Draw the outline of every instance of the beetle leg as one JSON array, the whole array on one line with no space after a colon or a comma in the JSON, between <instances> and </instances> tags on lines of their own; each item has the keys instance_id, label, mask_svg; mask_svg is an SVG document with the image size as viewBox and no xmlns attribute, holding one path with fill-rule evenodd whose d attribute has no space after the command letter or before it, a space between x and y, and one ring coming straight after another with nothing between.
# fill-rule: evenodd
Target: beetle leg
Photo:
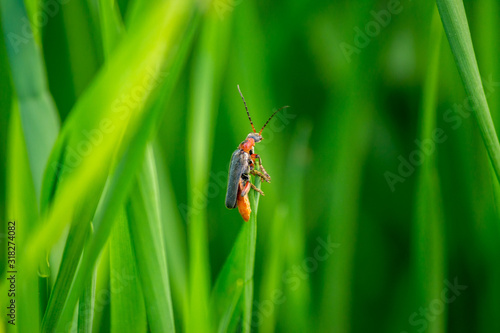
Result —
<instances>
[{"instance_id":1,"label":"beetle leg","mask_svg":"<svg viewBox=\"0 0 500 333\"><path fill-rule=\"evenodd\" d=\"M262 161L260 155L256 154L252 154L251 156L252 160L259 160L259 165L260 169L264 175L267 180L265 181L270 182L271 177L270 176L266 171L262 163Z\"/></svg>"},{"instance_id":2,"label":"beetle leg","mask_svg":"<svg viewBox=\"0 0 500 333\"><path fill-rule=\"evenodd\" d=\"M243 197L248 194L249 191L252 184L248 181L247 181L244 186L243 183L240 179L240 187L241 197Z\"/></svg>"},{"instance_id":3,"label":"beetle leg","mask_svg":"<svg viewBox=\"0 0 500 333\"><path fill-rule=\"evenodd\" d=\"M264 174L259 171L254 169L253 171L252 169L250 173L256 176L259 176L262 180L267 182L270 183L270 179L269 175Z\"/></svg>"},{"instance_id":4,"label":"beetle leg","mask_svg":"<svg viewBox=\"0 0 500 333\"><path fill-rule=\"evenodd\" d=\"M254 184L250 183L251 188L261 194L261 195L265 196L264 192L255 186Z\"/></svg>"}]
</instances>

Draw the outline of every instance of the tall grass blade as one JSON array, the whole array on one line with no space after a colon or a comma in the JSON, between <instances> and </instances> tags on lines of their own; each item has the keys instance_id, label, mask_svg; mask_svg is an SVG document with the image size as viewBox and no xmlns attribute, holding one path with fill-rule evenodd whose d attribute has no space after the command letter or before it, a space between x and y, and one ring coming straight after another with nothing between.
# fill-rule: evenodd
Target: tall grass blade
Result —
<instances>
[{"instance_id":1,"label":"tall grass blade","mask_svg":"<svg viewBox=\"0 0 500 333\"><path fill-rule=\"evenodd\" d=\"M29 234L34 228L34 224L38 217L35 189L33 185L28 155L21 125L20 113L17 102L13 101L8 136L9 140L7 164L7 213L6 217L8 221L16 221L16 232L14 241L17 249L27 246L27 241ZM17 319L24 317L31 317L30 321L16 320L16 327L19 331L34 332L39 332L40 313L38 295L38 273L36 269L34 274L23 274L25 267L23 254L18 252L14 269L10 267L5 272L13 270L21 273L16 278L17 291L15 300L17 305L16 310ZM9 294L7 285L5 282L0 290L4 296ZM2 296L2 307L7 307L7 303L8 297ZM2 276L2 281L8 281L6 276Z\"/></svg>"},{"instance_id":2,"label":"tall grass blade","mask_svg":"<svg viewBox=\"0 0 500 333\"><path fill-rule=\"evenodd\" d=\"M68 78L71 82L76 96L79 97L87 88L92 82L102 63L101 36L95 34L95 23L91 15L89 8L90 3L86 1L69 1L60 7L60 14L62 17L64 32L67 42L67 48L69 64L71 70L71 74Z\"/></svg>"},{"instance_id":3,"label":"tall grass blade","mask_svg":"<svg viewBox=\"0 0 500 333\"><path fill-rule=\"evenodd\" d=\"M275 298L282 299L283 294L282 277L286 254L283 245L284 242L283 231L286 227L287 205L281 204L277 208L271 226L269 236L271 240L268 242L269 246L266 250L267 254L263 261L263 273L259 298L259 304L269 304L269 301L273 302ZM270 311L266 311L265 315L261 314L257 315L258 320L256 323L260 332L265 333L271 333L276 331L276 326L279 310L277 305L273 303L274 307Z\"/></svg>"},{"instance_id":4,"label":"tall grass blade","mask_svg":"<svg viewBox=\"0 0 500 333\"><path fill-rule=\"evenodd\" d=\"M329 149L333 149L335 158L329 171L332 176L330 184L334 184L332 191L329 209L329 222L325 234L340 243L341 247L335 257L325 261L323 271L323 285L319 325L319 331L328 331L330 327L335 327L337 332L351 332L352 281L355 249L356 245L359 214L360 210L359 203L362 184L361 176L369 146L370 127L373 119L373 106L359 100L356 94L363 91L364 100L369 100L370 85L366 81L360 82L356 78L361 77L362 68L358 67L359 73L352 74L353 78L346 78L345 86L347 98L342 102L332 101L332 108L345 111L333 114L327 123L330 136L328 143Z\"/></svg>"},{"instance_id":5,"label":"tall grass blade","mask_svg":"<svg viewBox=\"0 0 500 333\"><path fill-rule=\"evenodd\" d=\"M252 325L252 316L254 285L254 275L255 257L257 233L257 217L260 194L254 190L249 196L251 206L252 210L249 222L248 221L249 228L245 238L245 269L244 282L245 280L243 299L244 299L243 310L243 333L250 333ZM259 189L261 181L260 177L254 177L254 185Z\"/></svg>"},{"instance_id":6,"label":"tall grass blade","mask_svg":"<svg viewBox=\"0 0 500 333\"><path fill-rule=\"evenodd\" d=\"M0 0L3 28L15 91L18 99L22 126L27 148L31 172L38 200L41 192L43 174L51 151L59 131L59 121L53 100L48 90L46 74L40 50L33 39L29 34L31 27L25 25L27 14L22 0Z\"/></svg>"},{"instance_id":7,"label":"tall grass blade","mask_svg":"<svg viewBox=\"0 0 500 333\"><path fill-rule=\"evenodd\" d=\"M285 230L281 230L279 238L285 235L284 249L284 256L286 270L290 272L296 267L303 267L304 260L309 257L306 254L304 215L304 188L306 180L306 171L310 162L310 158L308 148L309 139L312 131L312 125L306 121L302 121L298 123L297 129L292 138L290 147L293 147L290 151L286 165L293 165L293 167L286 176L294 180L285 184L284 195L288 208L288 215L286 219L286 226ZM311 327L309 321L310 316L309 312L311 301L310 297L311 293L310 278L300 275L300 279L293 280L299 283L290 283L290 275L283 275L283 279L287 281L284 287L285 296L287 301L281 306L282 312L286 313L282 317L283 326L286 331L296 330L301 331L306 331ZM272 240L273 246L268 251L275 251L275 246Z\"/></svg>"},{"instance_id":8,"label":"tall grass blade","mask_svg":"<svg viewBox=\"0 0 500 333\"><path fill-rule=\"evenodd\" d=\"M419 170L415 201L413 242L414 254L413 258L416 270L416 278L418 282L417 295L421 295L416 304L430 304L434 300L440 298L444 283L446 262L444 256L445 249L444 242L444 218L441 210L442 204L439 183L439 179L436 161L436 152L426 156ZM430 32L429 53L429 62L424 87L420 117L419 139L423 142L433 142L436 129L437 110L437 88L439 73L440 46L442 39L442 28L439 21L439 14L435 8ZM446 332L446 308L444 312L428 323L428 330L432 332Z\"/></svg>"},{"instance_id":9,"label":"tall grass blade","mask_svg":"<svg viewBox=\"0 0 500 333\"><path fill-rule=\"evenodd\" d=\"M150 19L145 19L144 24L138 31L131 32L126 42L122 43L113 56L114 61L106 68L76 107L72 118L68 120L66 131L74 128L74 133L80 133L80 140L86 141L81 133L93 132L99 129L98 124L107 119L114 127L112 135L105 136L106 140L95 146L87 158L81 160L74 170L68 168L65 183L58 188L48 223L38 234L28 251L34 256L38 247L47 245L58 234L57 230L67 222L64 211L75 204L76 200L81 200L81 195L89 195L99 184L103 184L106 176L99 167L105 161L110 162L114 151L118 148L118 160L123 156L124 163L115 172L114 181L110 182L111 194L105 201L103 213L94 220L96 232L89 246L90 249L84 257L63 309L56 315L62 319L54 318L49 321L63 325L70 320L71 308L79 296L79 291L109 234L111 225L118 208L125 196L133 174L140 163L143 150L157 122L160 110L154 110L144 116L143 105L138 104L114 111L126 112L126 114L113 112L113 103L124 95L130 95L131 89L135 89L134 82L140 86L143 79L159 74L158 63L162 63L163 54L166 44L174 48L180 41L189 13L184 6L177 3L169 3L150 11ZM115 80L112 75L121 76L121 65L125 60L134 70L126 72L124 80L119 84L113 83L114 97L109 95L110 89L106 86L107 95L100 95L105 84ZM82 113L85 110L97 110L84 104L92 105L93 98L101 99L100 107L106 107L102 100L109 102L111 112L102 114L96 113L92 116ZM144 32L154 28L158 34L153 40L143 38ZM70 137L70 145L75 149L80 142L77 138ZM167 60L166 65L170 66L175 58L173 53ZM137 67L131 66L130 61L137 61ZM126 125L130 124L126 132L122 132ZM79 192L72 191L71 188L80 188ZM120 119L125 116L130 118L130 123L125 119ZM47 179L54 177L48 172ZM127 55L135 53L134 59ZM142 52L131 52L137 48ZM171 17L164 24L165 17ZM146 48L138 48L142 43ZM95 127L89 126L89 120ZM126 133L122 137L119 133ZM101 163L94 163L97 159ZM67 137L67 133L62 136Z\"/></svg>"},{"instance_id":10,"label":"tall grass blade","mask_svg":"<svg viewBox=\"0 0 500 333\"><path fill-rule=\"evenodd\" d=\"M225 262L221 271L218 276L211 295L210 305L216 332L227 332L232 322L237 322L237 320L243 313L243 331L248 332L251 325L253 294L253 272L255 260L256 230L257 232L257 216L259 198L257 192L251 190L249 198L252 209L250 220L243 225L228 257ZM260 188L260 178L256 177L254 181L256 187ZM236 302L235 298L241 294L241 302Z\"/></svg>"},{"instance_id":11,"label":"tall grass blade","mask_svg":"<svg viewBox=\"0 0 500 333\"><path fill-rule=\"evenodd\" d=\"M149 325L152 332L175 332L170 286L164 245L163 241L164 235L160 219L160 204L159 191L153 151L150 146L146 153L146 157L136 185L136 190L132 191L129 204L127 208L131 239L144 295Z\"/></svg>"},{"instance_id":12,"label":"tall grass blade","mask_svg":"<svg viewBox=\"0 0 500 333\"><path fill-rule=\"evenodd\" d=\"M74 275L80 262L81 257L85 243L90 237L88 234L90 224L93 214L85 210L84 205L79 205L74 216L76 222L71 225L67 238L58 272L48 303L42 322L42 332L49 328L55 323L53 318L57 318L57 314L60 310L62 300L66 299L68 293L71 287ZM84 290L89 287L88 281Z\"/></svg>"},{"instance_id":13,"label":"tall grass blade","mask_svg":"<svg viewBox=\"0 0 500 333\"><path fill-rule=\"evenodd\" d=\"M121 18L117 2L114 0L99 0L99 15L100 23L102 34L103 46L105 58L108 58L114 49L118 42L125 28Z\"/></svg>"},{"instance_id":14,"label":"tall grass blade","mask_svg":"<svg viewBox=\"0 0 500 333\"><path fill-rule=\"evenodd\" d=\"M91 277L86 283L83 289L83 292L80 298L78 305L78 333L92 333L94 313L95 295L96 279L96 275L95 270L91 275ZM87 240L91 237L92 231L92 227L90 224L89 230L87 236Z\"/></svg>"},{"instance_id":15,"label":"tall grass blade","mask_svg":"<svg viewBox=\"0 0 500 333\"><path fill-rule=\"evenodd\" d=\"M113 229L110 241L110 278L112 294L111 295L111 333L128 332L146 332L147 326L146 312L144 298L139 277L139 271L136 262L136 256L133 250L128 220L124 209L121 209L119 213Z\"/></svg>"},{"instance_id":16,"label":"tall grass blade","mask_svg":"<svg viewBox=\"0 0 500 333\"><path fill-rule=\"evenodd\" d=\"M153 147L158 174L159 196L161 201L160 205L162 225L164 229L164 242L166 249L167 259L171 284L172 298L174 307L181 316L182 322L185 327L188 308L187 299L188 295L187 270L187 250L185 229L178 211L170 178L170 174L160 150L156 143Z\"/></svg>"},{"instance_id":17,"label":"tall grass blade","mask_svg":"<svg viewBox=\"0 0 500 333\"><path fill-rule=\"evenodd\" d=\"M312 128L308 122L300 122L290 142L290 150L286 164L295 166L287 172L287 177L294 180L285 184L283 189L282 200L275 212L275 216L270 228L268 246L265 250L267 254L264 259L263 270L259 302L267 310L261 311L255 316L254 325L258 325L259 332L275 332L279 312L283 330L306 330L310 327L307 323L309 315L310 288L308 279L301 279L299 284L282 283L285 278L288 282L289 276L284 273L292 271L293 267L300 267L305 256L304 227L303 197L306 171L310 158L307 147ZM286 302L282 303L285 298Z\"/></svg>"},{"instance_id":18,"label":"tall grass blade","mask_svg":"<svg viewBox=\"0 0 500 333\"><path fill-rule=\"evenodd\" d=\"M187 156L188 160L189 212L188 242L189 250L189 280L190 292L189 305L190 309L189 314L187 332L201 332L212 325L207 311L210 291L210 278L207 236L206 205L207 199L205 195L209 177L209 170L213 148L213 132L209 131L214 122L219 104L220 90L225 56L227 55L227 48L230 19L221 21L214 10L209 10L203 24L200 42L195 52L194 69L192 73L191 94L188 117L188 127Z\"/></svg>"},{"instance_id":19,"label":"tall grass blade","mask_svg":"<svg viewBox=\"0 0 500 333\"><path fill-rule=\"evenodd\" d=\"M461 78L466 92L472 105L484 143L495 171L498 182L500 179L500 146L490 112L478 67L464 7L462 0L437 0L437 4L444 28Z\"/></svg>"}]
</instances>

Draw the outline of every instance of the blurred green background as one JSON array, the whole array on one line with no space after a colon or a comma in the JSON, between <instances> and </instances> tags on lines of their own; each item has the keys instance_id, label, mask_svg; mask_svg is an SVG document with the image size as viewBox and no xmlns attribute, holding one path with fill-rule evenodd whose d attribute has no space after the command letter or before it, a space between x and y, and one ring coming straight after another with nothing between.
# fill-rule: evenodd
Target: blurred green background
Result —
<instances>
[{"instance_id":1,"label":"blurred green background","mask_svg":"<svg viewBox=\"0 0 500 333\"><path fill-rule=\"evenodd\" d=\"M189 323L198 321L196 304L199 295L211 291L244 223L237 211L224 208L228 164L233 151L251 130L237 87L239 83L256 127L260 128L275 108L288 105L263 132L264 141L255 147L273 181L261 185L265 195L259 201L251 331L264 332L500 332L500 322L496 319L500 309L500 242L498 185L473 114L465 108L470 107L434 1L273 1L217 0L188 4L189 19L178 50L168 48L164 57L178 51L178 72L168 69L163 72L167 86L147 97L146 107L159 108L161 118L152 126L161 166L157 174L170 190L163 225L177 243L167 254L176 331L196 331ZM18 77L31 78L30 57L7 52L17 42L20 48L31 43L39 52L40 64L63 132L77 105L92 88L95 96L104 96L121 77L95 84L106 65L117 60L111 48L136 37L138 54L150 52L141 48L151 39L163 37L161 29L139 30L148 34L133 33L134 23L143 24L160 1L24 0L28 13L41 12L46 19L35 24L35 37L22 37L30 42L14 40L6 23L8 2L23 3L17 0L2 0L2 32L0 36L0 188L1 242L5 243L9 196L8 186L18 186L8 175L9 147L15 147L9 131L19 98ZM492 0L464 1L476 55L494 123L500 124L499 2ZM94 316L91 330L102 333L111 330L113 298ZM78 109L81 120L99 115L99 97ZM120 49L120 71L128 73L127 57L134 58L133 46ZM126 31L105 28L112 16L103 9L112 8ZM62 255L65 235L48 246L54 258ZM109 288L109 277L97 273L97 290ZM434 129L439 130L441 142L428 144ZM6 246L1 247L2 258L6 258ZM156 331L149 318L148 330ZM21 27L28 21L13 21Z\"/></svg>"}]
</instances>

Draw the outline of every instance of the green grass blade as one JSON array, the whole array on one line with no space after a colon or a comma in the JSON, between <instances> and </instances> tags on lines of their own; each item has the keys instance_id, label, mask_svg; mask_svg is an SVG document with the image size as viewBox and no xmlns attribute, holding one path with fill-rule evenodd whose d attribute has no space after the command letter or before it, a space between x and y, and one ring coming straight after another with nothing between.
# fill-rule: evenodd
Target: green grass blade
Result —
<instances>
[{"instance_id":1,"label":"green grass blade","mask_svg":"<svg viewBox=\"0 0 500 333\"><path fill-rule=\"evenodd\" d=\"M8 63L8 61L3 30L3 26L0 21L0 110L3 110L0 113L0 167L0 181L0 210L0 217L3 218L0 222L0 230L6 230L8 221L7 218L7 201L6 194L8 186L6 177L8 166L7 160L8 148L9 120L12 107L11 106L13 99L13 91L10 70ZM4 246L0 246L0 256L5 258L7 255L7 248ZM5 267L0 267L0 277L3 275ZM3 243L4 238L0 237L0 243Z\"/></svg>"},{"instance_id":2,"label":"green grass blade","mask_svg":"<svg viewBox=\"0 0 500 333\"><path fill-rule=\"evenodd\" d=\"M103 47L105 56L107 58L115 47L116 46L121 35L124 30L124 26L121 18L117 2L114 0L99 0L99 16L102 34Z\"/></svg>"},{"instance_id":3,"label":"green grass blade","mask_svg":"<svg viewBox=\"0 0 500 333\"><path fill-rule=\"evenodd\" d=\"M498 180L500 180L500 146L488 105L482 83L475 55L466 15L462 0L437 0L437 4L444 28L462 81L470 102L473 104L473 108L485 146L487 150Z\"/></svg>"},{"instance_id":4,"label":"green grass blade","mask_svg":"<svg viewBox=\"0 0 500 333\"><path fill-rule=\"evenodd\" d=\"M12 109L8 135L9 139L7 175L8 182L7 199L7 221L16 221L16 237L14 241L17 251L16 266L10 269L19 272L16 276L16 285L19 286L15 297L16 305L17 329L22 332L39 332L39 324L40 318L38 292L38 273L36 269L34 274L24 274L25 265L24 256L19 250L28 245L29 235L34 228L34 224L38 217L35 192L31 176L28 154L24 140L18 105L14 100ZM7 285L5 282L0 290L2 294L2 307L7 306L3 300L8 301ZM19 320L28 316L31 320ZM7 281L5 276L2 276L2 281Z\"/></svg>"},{"instance_id":5,"label":"green grass blade","mask_svg":"<svg viewBox=\"0 0 500 333\"><path fill-rule=\"evenodd\" d=\"M280 314L280 321L284 330L289 331L307 331L309 327L310 289L309 278L300 280L300 284L283 284L284 271L293 271L293 267L300 267L306 255L304 216L304 187L306 183L306 172L310 162L308 147L309 140L312 130L311 124L302 120L298 125L290 143L290 150L286 164L295 166L288 171L287 177L294 180L283 185L282 202L278 207L270 232L266 257L263 266L262 288L260 294L259 304L266 304L267 308L256 316L256 322L259 326L259 332L275 332L275 327L278 311ZM283 305L276 304L275 299L282 299L286 297L286 301ZM281 297L275 295L276 291L280 291Z\"/></svg>"},{"instance_id":6,"label":"green grass blade","mask_svg":"<svg viewBox=\"0 0 500 333\"><path fill-rule=\"evenodd\" d=\"M116 296L111 290L111 279L110 246L111 240L101 249L100 257L96 263L95 273L96 275L96 298L94 314L94 332L102 330L111 332L113 328L111 324L112 320L112 303ZM129 281L122 274L119 279L121 280ZM111 296L109 297L111 291Z\"/></svg>"},{"instance_id":7,"label":"green grass blade","mask_svg":"<svg viewBox=\"0 0 500 333\"><path fill-rule=\"evenodd\" d=\"M284 196L288 206L288 216L286 226L286 230L283 230L280 237L284 234L289 241L285 242L283 252L286 253L286 269L291 271L295 267L302 267L304 260L308 257L306 253L304 215L304 188L307 174L306 173L310 157L308 154L309 139L312 131L312 125L302 120L298 125L298 128L294 134L291 144L291 150L286 165L292 165L295 167L289 172L288 177L294 181L284 185ZM283 325L286 331L297 329L299 331L306 331L310 327L308 310L311 304L310 295L311 293L310 278L301 279L299 286L287 285L285 291L287 302L284 303L282 307L284 313L283 320Z\"/></svg>"},{"instance_id":8,"label":"green grass blade","mask_svg":"<svg viewBox=\"0 0 500 333\"><path fill-rule=\"evenodd\" d=\"M162 225L164 229L165 244L169 269L174 307L180 315L185 326L188 308L187 300L188 296L187 271L187 252L185 226L183 225L176 203L170 177L170 173L167 167L158 145L154 145L154 150L156 166L158 173L158 181L161 204L160 203Z\"/></svg>"},{"instance_id":9,"label":"green grass blade","mask_svg":"<svg viewBox=\"0 0 500 333\"><path fill-rule=\"evenodd\" d=\"M113 55L115 61L102 73L77 106L65 130L80 134L98 129L97 125L104 119L109 119L115 127L115 132L95 147L86 159L82 159L80 165L73 169L69 168L68 173L58 188L52 210L48 217L48 222L31 243L31 255L36 256L36 247L48 246L67 222L64 211L86 196L104 182L106 175L100 167L106 161L109 166L116 147L120 152L127 147L129 156L124 158L125 163L117 170L115 180L111 183L112 193L106 202L104 212L96 218L95 224L96 232L90 244L90 249L83 259L67 299L62 301L64 305L48 322L63 327L70 321L73 307L80 294L84 282L109 234L117 209L127 192L128 187L137 167L140 163L143 150L156 124L160 109L146 114L147 118L142 119L143 105L136 104L129 108L130 124L125 135L120 136L126 124L119 114L113 114L113 104L122 94L129 95L134 83L139 84L144 77L153 73L158 75L158 64L166 45L178 43L188 18L186 7L170 3L150 11L151 16L139 31L131 32L127 40ZM123 82L112 84L114 88L121 85L120 89L114 90L115 96L109 96L109 86L99 88L99 86L115 80L113 75L121 76L121 67L114 67L126 60L129 67L131 61L138 61L134 70L127 72ZM66 131L58 144L62 147L65 137L69 142L68 146L74 149L79 142L77 138L70 137ZM143 33L151 31L153 26L159 34L152 40L143 38ZM100 98L99 108L93 108L86 104L93 105L92 98ZM133 52L142 42L145 47L140 53ZM165 21L163 13L173 18L166 23L158 23ZM51 183L50 179L55 176L47 173L47 184ZM175 57L168 57L167 65L170 66ZM140 56L134 58L126 56L133 53ZM106 114L107 102L111 113ZM149 73L140 72L149 67ZM81 191L73 191L73 189L78 187ZM116 156L125 156L123 152ZM107 91L106 96L100 91ZM104 115L98 113L104 111Z\"/></svg>"},{"instance_id":10,"label":"green grass blade","mask_svg":"<svg viewBox=\"0 0 500 333\"><path fill-rule=\"evenodd\" d=\"M94 22L87 1L70 1L65 4L60 9L62 17L64 31L67 42L67 48L69 64L71 71L71 75L68 79L72 80L73 89L76 96L80 96L92 82L102 63L102 56L100 36L95 34Z\"/></svg>"},{"instance_id":11,"label":"green grass blade","mask_svg":"<svg viewBox=\"0 0 500 333\"><path fill-rule=\"evenodd\" d=\"M106 242L110 233L115 219L121 205L124 201L131 185L133 177L140 164L141 149L144 149L148 135L146 132L138 138L130 148L131 149L128 153L124 155L122 161L115 172L109 180L94 218L95 228L94 237L91 239L84 256L75 274L74 280L65 298L57 298L61 305L52 313L47 313L47 320L44 320L44 330L49 332L58 327L65 330L72 321L72 310L76 304L83 289L86 281L90 278L90 273ZM133 159L129 156L135 156Z\"/></svg>"},{"instance_id":12,"label":"green grass blade","mask_svg":"<svg viewBox=\"0 0 500 333\"><path fill-rule=\"evenodd\" d=\"M144 297L139 279L139 273L132 245L131 240L127 217L124 209L121 209L111 235L110 248L110 277L112 294L111 295L111 333L132 332L146 332L147 328L146 311L144 301Z\"/></svg>"},{"instance_id":13,"label":"green grass blade","mask_svg":"<svg viewBox=\"0 0 500 333\"><path fill-rule=\"evenodd\" d=\"M57 314L60 310L62 300L66 299L68 293L71 287L72 282L79 263L85 242L87 238L88 226L91 216L84 216L81 218L77 219L79 223L72 225L67 238L56 280L51 293L42 323L42 331L48 331L47 328L51 328L55 323L54 319L57 318Z\"/></svg>"},{"instance_id":14,"label":"green grass blade","mask_svg":"<svg viewBox=\"0 0 500 333\"><path fill-rule=\"evenodd\" d=\"M75 302L83 282L89 276L86 276L89 268L98 257L110 231L112 220L116 211L128 192L128 188L132 175L139 164L141 159L137 157L143 153L139 151L144 148L146 141L150 136L152 129L155 128L154 122L162 108L154 107L146 122L140 127L144 131L138 132L139 136L136 140L132 140L133 144L129 147L129 151L124 156L121 163L113 176L109 180L106 188L99 204L94 221L96 229L95 238L91 244L90 251L88 251L75 278L72 288L68 294L68 300L64 303L65 297L60 296L56 298L62 302L61 306L68 303L71 304ZM56 312L51 315L47 314L50 319L46 321L52 324L46 328L49 332L54 325L71 322L71 306L66 306L61 313ZM60 315L63 318L59 319Z\"/></svg>"},{"instance_id":15,"label":"green grass blade","mask_svg":"<svg viewBox=\"0 0 500 333\"><path fill-rule=\"evenodd\" d=\"M257 221L256 215L258 210L259 194L251 189L249 197L252 210L249 222L244 223L241 229L229 255L225 262L212 291L210 305L216 332L226 332L234 318L239 318L243 312L243 332L249 332L251 325L253 295L253 272L255 260L255 249L256 243ZM254 181L255 186L260 187L260 178L256 177ZM236 303L235 297L243 292L240 302Z\"/></svg>"},{"instance_id":16,"label":"green grass blade","mask_svg":"<svg viewBox=\"0 0 500 333\"><path fill-rule=\"evenodd\" d=\"M137 182L136 189L131 192L130 201L127 208L131 238L142 287L144 294L149 325L152 332L175 332L170 286L163 237L163 230L160 218L160 204L158 184L153 151L151 147L147 150L145 161Z\"/></svg>"},{"instance_id":17,"label":"green grass blade","mask_svg":"<svg viewBox=\"0 0 500 333\"><path fill-rule=\"evenodd\" d=\"M78 308L78 333L92 333L94 311L95 293L95 273L92 273L91 279L87 282L81 297L79 301Z\"/></svg>"},{"instance_id":18,"label":"green grass blade","mask_svg":"<svg viewBox=\"0 0 500 333\"><path fill-rule=\"evenodd\" d=\"M96 277L96 272L94 271L91 276L93 276L86 283L79 301L78 308L78 333L92 333L95 299ZM92 226L90 225L88 234L87 235L87 240L89 239L92 233Z\"/></svg>"},{"instance_id":19,"label":"green grass blade","mask_svg":"<svg viewBox=\"0 0 500 333\"><path fill-rule=\"evenodd\" d=\"M244 287L243 324L243 333L251 333L252 319L253 298L254 286L254 276L255 256L257 233L257 217L260 194L255 191L249 197L252 210L249 223L248 221L249 228L245 238L245 272L244 279L245 283ZM261 181L260 177L254 177L254 184L259 190Z\"/></svg>"},{"instance_id":20,"label":"green grass blade","mask_svg":"<svg viewBox=\"0 0 500 333\"><path fill-rule=\"evenodd\" d=\"M189 284L190 288L189 313L187 332L201 332L211 326L207 311L210 291L210 276L208 250L206 203L206 196L199 197L196 193L205 193L209 178L209 171L213 147L212 143L214 134L210 129L214 122L219 105L220 90L224 60L227 53L230 20L221 21L212 9L207 15L201 30L200 43L195 51L191 88L191 96L188 117L188 140L187 144L189 197L189 226L188 230L189 248Z\"/></svg>"},{"instance_id":21,"label":"green grass blade","mask_svg":"<svg viewBox=\"0 0 500 333\"><path fill-rule=\"evenodd\" d=\"M263 261L263 269L259 299L260 304L274 300L276 296L276 291L282 291L282 277L286 254L283 245L284 241L283 232L287 226L286 223L287 212L286 205L281 204L276 210L270 230L269 237L270 237L269 246L266 250L268 253ZM276 331L276 326L278 311L275 306L270 312L266 312L266 316L257 316L258 320L256 324L259 325L259 332L266 333L271 333Z\"/></svg>"},{"instance_id":22,"label":"green grass blade","mask_svg":"<svg viewBox=\"0 0 500 333\"><path fill-rule=\"evenodd\" d=\"M28 153L32 176L38 199L40 195L43 175L47 161L59 131L59 121L53 100L48 90L46 74L40 50L33 39L26 36L25 31L31 29L30 26L25 26L23 22L27 19L26 11L22 0L0 0L3 27L14 87L18 98L22 125Z\"/></svg>"},{"instance_id":23,"label":"green grass blade","mask_svg":"<svg viewBox=\"0 0 500 333\"><path fill-rule=\"evenodd\" d=\"M36 21L40 14L42 0L24 0L24 4L26 8L27 16L29 20L30 24L30 28L33 33L33 38L39 47L41 45L40 24Z\"/></svg>"},{"instance_id":24,"label":"green grass blade","mask_svg":"<svg viewBox=\"0 0 500 333\"><path fill-rule=\"evenodd\" d=\"M130 95L132 90L146 78L151 79L151 74L158 74L158 64L162 63L165 44L175 43L179 41L184 25L187 21L185 8L166 5L158 9L152 10L150 19L146 20L142 30L136 33L131 33L127 42L121 45L119 52L116 52L112 65L103 70L87 93L81 98L73 111L73 117L69 119L57 144L61 147L65 139L69 141L68 148L75 149L83 142L88 144L89 140L85 138L85 134L95 130L99 131L103 120L110 122L114 130L111 135L106 135L100 144L94 145L87 157L81 159L73 169L68 157L64 162L68 164L66 176L58 189L51 212L47 218L49 222L35 235L28 251L35 255L38 249L52 244L68 221L66 211L85 196L93 194L91 190L103 184L107 175L102 169L100 165L110 165L115 149L120 152L118 156L122 156L135 135L144 136L142 132L137 135L138 128L143 121L144 113L144 104L135 104L126 110L126 114L121 114L113 107L123 94ZM157 34L153 40L144 40L143 35L155 27ZM54 169L47 173L47 184L51 184L54 177ZM156 24L165 20L165 14L174 18L167 24ZM151 118L149 122L157 120L157 114L148 114ZM119 135L128 124L127 134L123 136ZM134 69L121 74L124 67L129 67ZM124 115L130 118L130 123L124 119ZM69 135L70 131L80 135ZM143 102L147 100L147 90ZM123 76L119 81L115 78ZM75 187L81 190L74 191ZM134 57L129 56L134 53Z\"/></svg>"},{"instance_id":25,"label":"green grass blade","mask_svg":"<svg viewBox=\"0 0 500 333\"><path fill-rule=\"evenodd\" d=\"M430 304L433 300L441 298L445 276L446 261L444 257L444 218L441 209L442 203L440 195L439 180L436 159L436 153L427 155L419 170L415 202L413 242L414 254L413 258L416 271L417 286L416 290L419 297L416 304ZM424 88L420 118L419 138L423 142L434 142L434 132L437 127L436 123L437 115L437 88L439 73L440 45L442 40L442 28L439 21L439 15L436 8L434 13L430 32L429 55L429 63ZM446 332L446 308L443 314L436 316L434 320L429 322L428 330L432 332Z\"/></svg>"},{"instance_id":26,"label":"green grass blade","mask_svg":"<svg viewBox=\"0 0 500 333\"><path fill-rule=\"evenodd\" d=\"M320 311L319 331L328 331L330 327L335 327L337 332L349 332L351 323L352 285L354 258L357 236L358 221L360 209L360 196L362 185L361 175L366 158L370 141L370 128L373 117L373 106L359 100L356 94L359 90L369 94L369 83L357 81L356 77L363 77L359 74L353 74L352 79L346 78L345 89L348 96L344 101L339 102L335 101L331 107L342 111L332 115L328 121L329 141L324 143L329 146L329 154L334 154L336 158L329 169L332 177L330 181L333 187L329 206L329 216L326 234L342 246L334 258L327 260L324 264ZM365 100L370 100L370 96L365 96ZM352 133L358 134L353 137ZM358 70L363 71L360 66Z\"/></svg>"},{"instance_id":27,"label":"green grass blade","mask_svg":"<svg viewBox=\"0 0 500 333\"><path fill-rule=\"evenodd\" d=\"M497 17L500 10L500 3L495 0L484 0L473 3L477 19L471 22L471 28L474 33L476 54L482 72L494 78L500 77L500 65L497 60L500 53L500 44L491 42L498 40L500 36L500 22ZM478 331L500 331L500 322L491 321L500 305L500 268L497 264L496 260L492 258L489 262L491 269L490 277L485 284L485 292L480 296L478 312L480 314ZM490 230L496 230L500 219L498 208L496 212L496 218L484 219L487 224L483 231L481 243L484 248L484 252L486 256L492 253L500 253L500 245L498 241L498 234ZM500 97L498 93L487 95L489 107L497 133L500 129ZM474 209L478 212L487 212L492 205L488 200L481 200L476 204ZM500 206L500 183L494 182L493 187L493 197L496 202L496 208ZM487 189L486 184L491 183L491 175L484 171L482 188ZM493 174L494 170L491 164L482 163L483 159L477 159L476 164L482 164L482 168L489 168L489 173ZM474 187L477 188L477 179L473 178ZM471 193L471 196L477 197L477 193Z\"/></svg>"}]
</instances>

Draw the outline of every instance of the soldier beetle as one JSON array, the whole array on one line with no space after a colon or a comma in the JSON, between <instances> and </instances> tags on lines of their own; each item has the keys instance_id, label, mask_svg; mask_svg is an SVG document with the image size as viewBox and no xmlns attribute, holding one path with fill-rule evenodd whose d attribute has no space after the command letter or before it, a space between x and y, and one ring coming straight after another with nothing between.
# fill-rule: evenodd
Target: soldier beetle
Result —
<instances>
[{"instance_id":1,"label":"soldier beetle","mask_svg":"<svg viewBox=\"0 0 500 333\"><path fill-rule=\"evenodd\" d=\"M251 188L262 195L265 194L250 181L250 174L259 177L270 184L271 178L262 164L261 158L254 150L255 144L263 140L262 132L274 115L281 110L289 106L285 106L277 110L272 114L258 133L255 129L245 100L238 84L238 90L243 101L253 132L249 133L244 141L240 143L237 149L232 155L229 167L229 173L225 204L228 209L233 209L237 207L240 214L245 222L249 221L251 210L250 202L248 198L248 194ZM260 171L255 168L258 159Z\"/></svg>"}]
</instances>

